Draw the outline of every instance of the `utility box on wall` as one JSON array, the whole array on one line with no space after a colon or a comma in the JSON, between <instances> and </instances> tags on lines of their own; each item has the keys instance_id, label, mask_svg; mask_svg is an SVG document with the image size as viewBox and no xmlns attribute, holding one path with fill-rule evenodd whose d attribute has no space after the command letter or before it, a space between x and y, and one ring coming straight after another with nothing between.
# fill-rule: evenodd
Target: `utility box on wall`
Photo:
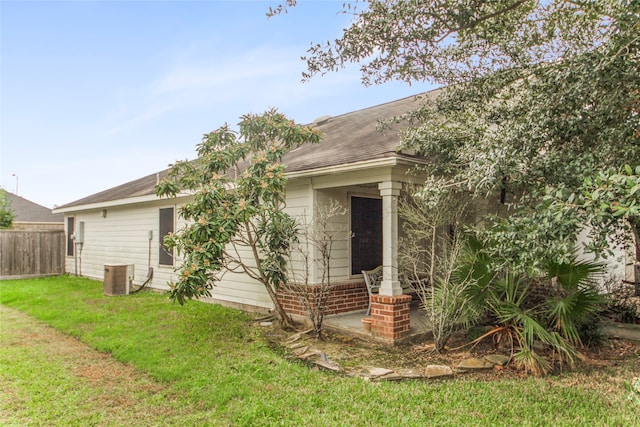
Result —
<instances>
[{"instance_id":1,"label":"utility box on wall","mask_svg":"<svg viewBox=\"0 0 640 427\"><path fill-rule=\"evenodd\" d=\"M133 266L127 265L105 264L104 269L103 294L111 296L118 295L125 295L129 294L130 286L130 282L132 279L133 272L128 270L133 270Z\"/></svg>"}]
</instances>

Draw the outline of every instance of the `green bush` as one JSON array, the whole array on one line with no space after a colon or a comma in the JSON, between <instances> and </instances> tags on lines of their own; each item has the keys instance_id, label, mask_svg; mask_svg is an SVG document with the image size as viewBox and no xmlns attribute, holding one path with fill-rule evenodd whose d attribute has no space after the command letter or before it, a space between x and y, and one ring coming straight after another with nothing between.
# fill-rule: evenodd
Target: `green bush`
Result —
<instances>
[{"instance_id":1,"label":"green bush","mask_svg":"<svg viewBox=\"0 0 640 427\"><path fill-rule=\"evenodd\" d=\"M543 267L543 272L537 275L511 272L506 262L500 271L494 272L486 266L492 265L484 254L482 243L472 239L469 249L477 254L468 258L470 262L466 266L467 274L475 278L474 284L469 287L465 297L490 316L495 322L495 327L477 340L491 337L497 342L508 345L516 364L538 376L545 375L556 366L566 365L573 367L577 353L575 348L583 345L580 327L600 310L602 299L596 290L595 278L603 272L603 266L594 262L578 261L575 257L568 262L548 262Z\"/></svg>"}]
</instances>

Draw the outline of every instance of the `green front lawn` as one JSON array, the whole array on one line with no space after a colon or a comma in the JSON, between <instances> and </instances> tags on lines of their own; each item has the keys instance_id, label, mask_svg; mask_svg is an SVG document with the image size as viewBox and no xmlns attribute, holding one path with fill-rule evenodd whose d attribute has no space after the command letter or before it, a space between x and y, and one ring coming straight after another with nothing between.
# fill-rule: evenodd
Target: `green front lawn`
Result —
<instances>
[{"instance_id":1,"label":"green front lawn","mask_svg":"<svg viewBox=\"0 0 640 427\"><path fill-rule=\"evenodd\" d=\"M127 374L93 380L81 360L73 361L74 354L51 351L51 341L29 346L17 338L18 321L5 313L0 320L0 411L0 425L288 425L292 426L347 425L554 425L625 426L638 425L639 406L628 400L622 382L639 375L632 370L636 362L592 372L578 372L544 379L526 378L520 380L478 381L463 377L448 381L369 382L310 369L302 364L285 359L279 351L269 346L261 329L244 313L218 306L194 302L181 306L172 303L165 294L149 293L118 297L102 296L102 282L62 276L54 278L0 282L0 303L24 312L112 357L99 363L119 361L119 371ZM108 384L108 379L126 382L126 387ZM123 400L112 399L122 389Z\"/></svg>"}]
</instances>

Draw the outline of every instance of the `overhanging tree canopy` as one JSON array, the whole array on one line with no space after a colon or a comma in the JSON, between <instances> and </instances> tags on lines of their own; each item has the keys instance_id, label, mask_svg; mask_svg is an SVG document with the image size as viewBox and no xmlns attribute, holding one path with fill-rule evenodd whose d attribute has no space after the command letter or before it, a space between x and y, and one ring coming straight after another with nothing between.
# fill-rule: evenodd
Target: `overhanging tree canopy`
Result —
<instances>
[{"instance_id":1,"label":"overhanging tree canopy","mask_svg":"<svg viewBox=\"0 0 640 427\"><path fill-rule=\"evenodd\" d=\"M640 156L640 54L640 4L637 0L559 1L505 0L488 2L480 0L388 1L358 1L344 9L355 16L352 23L337 40L312 46L308 53L306 78L336 70L352 62L361 64L363 83L368 84L397 80L408 82L429 81L448 87L443 97L417 114L420 125L406 131L405 143L435 157L433 170L477 190L486 191L507 185L513 190L536 188L561 182L576 188L591 171L628 163L638 163Z\"/></svg>"},{"instance_id":2,"label":"overhanging tree canopy","mask_svg":"<svg viewBox=\"0 0 640 427\"><path fill-rule=\"evenodd\" d=\"M393 80L436 83L446 88L438 100L413 113L414 125L404 131L404 143L433 160L427 170L436 177L443 188L454 184L478 195L502 193L504 199L531 207L537 205L548 187L562 188L569 193L578 191L585 178L605 170L640 164L640 4L639 0L549 1L523 0L442 0L422 1L400 0L370 0L346 4L343 12L353 14L353 21L338 40L312 45L308 52L306 78L338 70L350 63L360 64L364 84L378 84ZM506 235L525 240L527 232L540 241L566 237L575 229L575 222L566 221L561 230L553 221L515 219L520 230L511 228ZM284 6L292 6L297 2L289 0Z\"/></svg>"}]
</instances>

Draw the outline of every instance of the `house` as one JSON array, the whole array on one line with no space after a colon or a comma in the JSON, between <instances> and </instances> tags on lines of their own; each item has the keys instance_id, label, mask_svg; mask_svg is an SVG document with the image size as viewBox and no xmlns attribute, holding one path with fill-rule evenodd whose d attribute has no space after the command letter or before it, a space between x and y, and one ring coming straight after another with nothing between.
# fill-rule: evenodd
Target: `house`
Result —
<instances>
[{"instance_id":1,"label":"house","mask_svg":"<svg viewBox=\"0 0 640 427\"><path fill-rule=\"evenodd\" d=\"M423 161L411 153L397 152L400 140L397 130L379 132L378 123L416 108L419 101L415 96L334 117L323 117L312 124L324 134L322 142L315 145L304 145L288 153L283 160L287 168L288 185L286 198L287 210L291 215L302 215L318 204L334 198L350 211L341 220L343 229L351 231L334 243L332 277L339 283L337 300L343 302L331 312L368 308L368 296L361 271L384 264L384 277L380 293L380 302L398 312L397 303L404 311L395 317L408 316L408 297L403 295L398 279L397 255L398 247L398 221L397 210L398 196L404 182L410 180L405 172ZM167 174L165 170L58 207L55 212L64 214L67 237L67 271L102 280L106 264L134 265L132 276L134 284L145 282L149 267L154 269L153 277L147 286L159 290L167 290L169 281L176 281L175 256L162 247L162 237L183 226L176 210L189 199L189 195L172 199L160 199L155 194L155 185ZM243 309L272 309L272 302L260 284L240 274L228 274L213 289L213 301ZM399 331L387 326L384 338L392 341L408 332L408 320Z\"/></svg>"},{"instance_id":2,"label":"house","mask_svg":"<svg viewBox=\"0 0 640 427\"><path fill-rule=\"evenodd\" d=\"M64 215L61 213L54 214L51 209L28 200L9 192L4 192L14 214L13 229L18 230L43 231L50 230L64 230Z\"/></svg>"},{"instance_id":3,"label":"house","mask_svg":"<svg viewBox=\"0 0 640 427\"><path fill-rule=\"evenodd\" d=\"M420 101L418 97L409 97L335 117L322 117L312 124L325 135L320 143L303 145L290 152L282 159L287 168L288 185L286 197L287 213L300 217L317 206L334 199L347 208L348 214L335 219L339 228L348 231L333 244L331 276L337 285L329 305L327 314L366 309L369 299L361 271L383 265L383 277L379 295L372 296L373 335L381 340L392 343L402 339L409 333L409 305L411 297L403 294L398 277L398 240L401 233L398 217L398 197L404 184L413 179L406 172L425 161L410 152L399 151L400 137L397 129L379 131L377 123L416 109ZM84 276L103 280L107 264L133 265L128 274L136 285L149 280L148 286L158 290L168 290L168 283L177 279L174 269L179 260L162 246L162 237L184 225L176 210L191 197L186 195L172 199L160 199L155 194L155 186L167 174L165 170L61 206L54 211L64 214L67 237L67 271L75 271ZM261 284L251 280L245 275L229 273L212 289L212 301L246 310L270 310L272 302ZM283 307L294 314L301 308L291 295L280 294ZM311 283L319 280L316 273L311 271ZM500 198L497 193L495 201L487 200L487 209ZM438 90L421 95L429 97L437 96ZM149 279L147 272L153 268L153 277Z\"/></svg>"}]
</instances>

